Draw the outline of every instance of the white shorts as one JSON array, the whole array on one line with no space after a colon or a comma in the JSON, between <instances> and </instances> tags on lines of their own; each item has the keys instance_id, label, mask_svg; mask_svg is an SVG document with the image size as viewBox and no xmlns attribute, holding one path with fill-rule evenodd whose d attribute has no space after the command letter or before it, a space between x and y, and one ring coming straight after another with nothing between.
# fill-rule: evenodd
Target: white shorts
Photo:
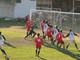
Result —
<instances>
[{"instance_id":1,"label":"white shorts","mask_svg":"<svg viewBox=\"0 0 80 60\"><path fill-rule=\"evenodd\" d=\"M70 40L69 43L75 43L75 40Z\"/></svg>"},{"instance_id":2,"label":"white shorts","mask_svg":"<svg viewBox=\"0 0 80 60\"><path fill-rule=\"evenodd\" d=\"M45 32L47 32L47 29L42 30Z\"/></svg>"},{"instance_id":3,"label":"white shorts","mask_svg":"<svg viewBox=\"0 0 80 60\"><path fill-rule=\"evenodd\" d=\"M0 44L0 48L3 48L3 44Z\"/></svg>"}]
</instances>

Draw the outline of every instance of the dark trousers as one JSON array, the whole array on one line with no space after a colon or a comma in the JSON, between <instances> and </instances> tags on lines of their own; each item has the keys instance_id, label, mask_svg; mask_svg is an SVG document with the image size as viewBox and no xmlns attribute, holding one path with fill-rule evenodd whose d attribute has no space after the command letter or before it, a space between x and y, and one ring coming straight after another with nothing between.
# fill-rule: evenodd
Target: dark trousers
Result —
<instances>
[{"instance_id":1,"label":"dark trousers","mask_svg":"<svg viewBox=\"0 0 80 60\"><path fill-rule=\"evenodd\" d=\"M30 30L29 34L26 36L25 37L25 38L29 36L30 34L32 37L33 38L36 34L37 33L33 30ZM32 35L33 33L33 37Z\"/></svg>"}]
</instances>

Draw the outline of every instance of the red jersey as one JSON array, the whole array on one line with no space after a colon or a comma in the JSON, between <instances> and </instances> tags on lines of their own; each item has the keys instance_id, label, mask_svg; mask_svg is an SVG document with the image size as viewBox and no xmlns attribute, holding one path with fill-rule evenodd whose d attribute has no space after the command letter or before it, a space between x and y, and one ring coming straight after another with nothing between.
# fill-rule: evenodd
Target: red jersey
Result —
<instances>
[{"instance_id":1,"label":"red jersey","mask_svg":"<svg viewBox=\"0 0 80 60\"><path fill-rule=\"evenodd\" d=\"M45 22L41 22L40 25L43 30L44 28L44 26Z\"/></svg>"},{"instance_id":2,"label":"red jersey","mask_svg":"<svg viewBox=\"0 0 80 60\"><path fill-rule=\"evenodd\" d=\"M38 45L42 45L43 39L40 37L36 37L38 38L34 38L36 39L34 40L36 44L36 45L40 46Z\"/></svg>"},{"instance_id":3,"label":"red jersey","mask_svg":"<svg viewBox=\"0 0 80 60\"><path fill-rule=\"evenodd\" d=\"M52 35L53 29L49 27L48 26L47 35L49 37L54 37Z\"/></svg>"},{"instance_id":4,"label":"red jersey","mask_svg":"<svg viewBox=\"0 0 80 60\"><path fill-rule=\"evenodd\" d=\"M26 26L28 27L33 25L33 22L29 20L28 22L27 20Z\"/></svg>"},{"instance_id":5,"label":"red jersey","mask_svg":"<svg viewBox=\"0 0 80 60\"><path fill-rule=\"evenodd\" d=\"M33 22L29 20L30 21L27 21L26 25L27 27L27 31L30 31L30 29L33 24Z\"/></svg>"},{"instance_id":6,"label":"red jersey","mask_svg":"<svg viewBox=\"0 0 80 60\"><path fill-rule=\"evenodd\" d=\"M62 38L66 38L65 37L63 33L58 33L56 36L56 38L58 41L59 42L63 41Z\"/></svg>"}]
</instances>

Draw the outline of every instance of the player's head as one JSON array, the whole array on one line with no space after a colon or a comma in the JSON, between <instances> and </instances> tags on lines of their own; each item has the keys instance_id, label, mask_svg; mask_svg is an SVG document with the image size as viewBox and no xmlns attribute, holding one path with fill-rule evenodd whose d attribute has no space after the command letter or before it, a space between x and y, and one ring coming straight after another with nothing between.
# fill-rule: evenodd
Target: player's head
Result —
<instances>
[{"instance_id":1,"label":"player's head","mask_svg":"<svg viewBox=\"0 0 80 60\"><path fill-rule=\"evenodd\" d=\"M55 27L58 28L57 24Z\"/></svg>"},{"instance_id":2,"label":"player's head","mask_svg":"<svg viewBox=\"0 0 80 60\"><path fill-rule=\"evenodd\" d=\"M1 31L0 34L1 36Z\"/></svg>"},{"instance_id":3,"label":"player's head","mask_svg":"<svg viewBox=\"0 0 80 60\"><path fill-rule=\"evenodd\" d=\"M71 32L72 30L73 29L68 30Z\"/></svg>"},{"instance_id":4,"label":"player's head","mask_svg":"<svg viewBox=\"0 0 80 60\"><path fill-rule=\"evenodd\" d=\"M36 24L36 21L34 21L34 24Z\"/></svg>"},{"instance_id":5,"label":"player's head","mask_svg":"<svg viewBox=\"0 0 80 60\"><path fill-rule=\"evenodd\" d=\"M40 36L40 33L38 33L37 36Z\"/></svg>"},{"instance_id":6,"label":"player's head","mask_svg":"<svg viewBox=\"0 0 80 60\"><path fill-rule=\"evenodd\" d=\"M61 28L60 32L62 33L63 31Z\"/></svg>"},{"instance_id":7,"label":"player's head","mask_svg":"<svg viewBox=\"0 0 80 60\"><path fill-rule=\"evenodd\" d=\"M48 23L48 21L45 22Z\"/></svg>"},{"instance_id":8,"label":"player's head","mask_svg":"<svg viewBox=\"0 0 80 60\"><path fill-rule=\"evenodd\" d=\"M42 21L45 22L45 20Z\"/></svg>"}]
</instances>

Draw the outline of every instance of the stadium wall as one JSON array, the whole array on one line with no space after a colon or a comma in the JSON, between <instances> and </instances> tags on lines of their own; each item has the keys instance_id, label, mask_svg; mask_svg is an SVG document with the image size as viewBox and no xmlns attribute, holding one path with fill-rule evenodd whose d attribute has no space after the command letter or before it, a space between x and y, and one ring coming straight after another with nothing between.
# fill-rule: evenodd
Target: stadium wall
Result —
<instances>
[{"instance_id":1,"label":"stadium wall","mask_svg":"<svg viewBox=\"0 0 80 60\"><path fill-rule=\"evenodd\" d=\"M26 17L24 16L29 15L30 11L30 9L34 9L32 8L36 9L36 1L26 0L21 0L21 3L16 3L14 10L14 18L21 17Z\"/></svg>"},{"instance_id":2,"label":"stadium wall","mask_svg":"<svg viewBox=\"0 0 80 60\"><path fill-rule=\"evenodd\" d=\"M21 0L21 2L17 3L16 1L18 0L0 0L0 18L3 17L13 18L24 17L27 15L29 15L30 11L30 9L34 9L32 8L36 9L36 1L26 0Z\"/></svg>"}]
</instances>

